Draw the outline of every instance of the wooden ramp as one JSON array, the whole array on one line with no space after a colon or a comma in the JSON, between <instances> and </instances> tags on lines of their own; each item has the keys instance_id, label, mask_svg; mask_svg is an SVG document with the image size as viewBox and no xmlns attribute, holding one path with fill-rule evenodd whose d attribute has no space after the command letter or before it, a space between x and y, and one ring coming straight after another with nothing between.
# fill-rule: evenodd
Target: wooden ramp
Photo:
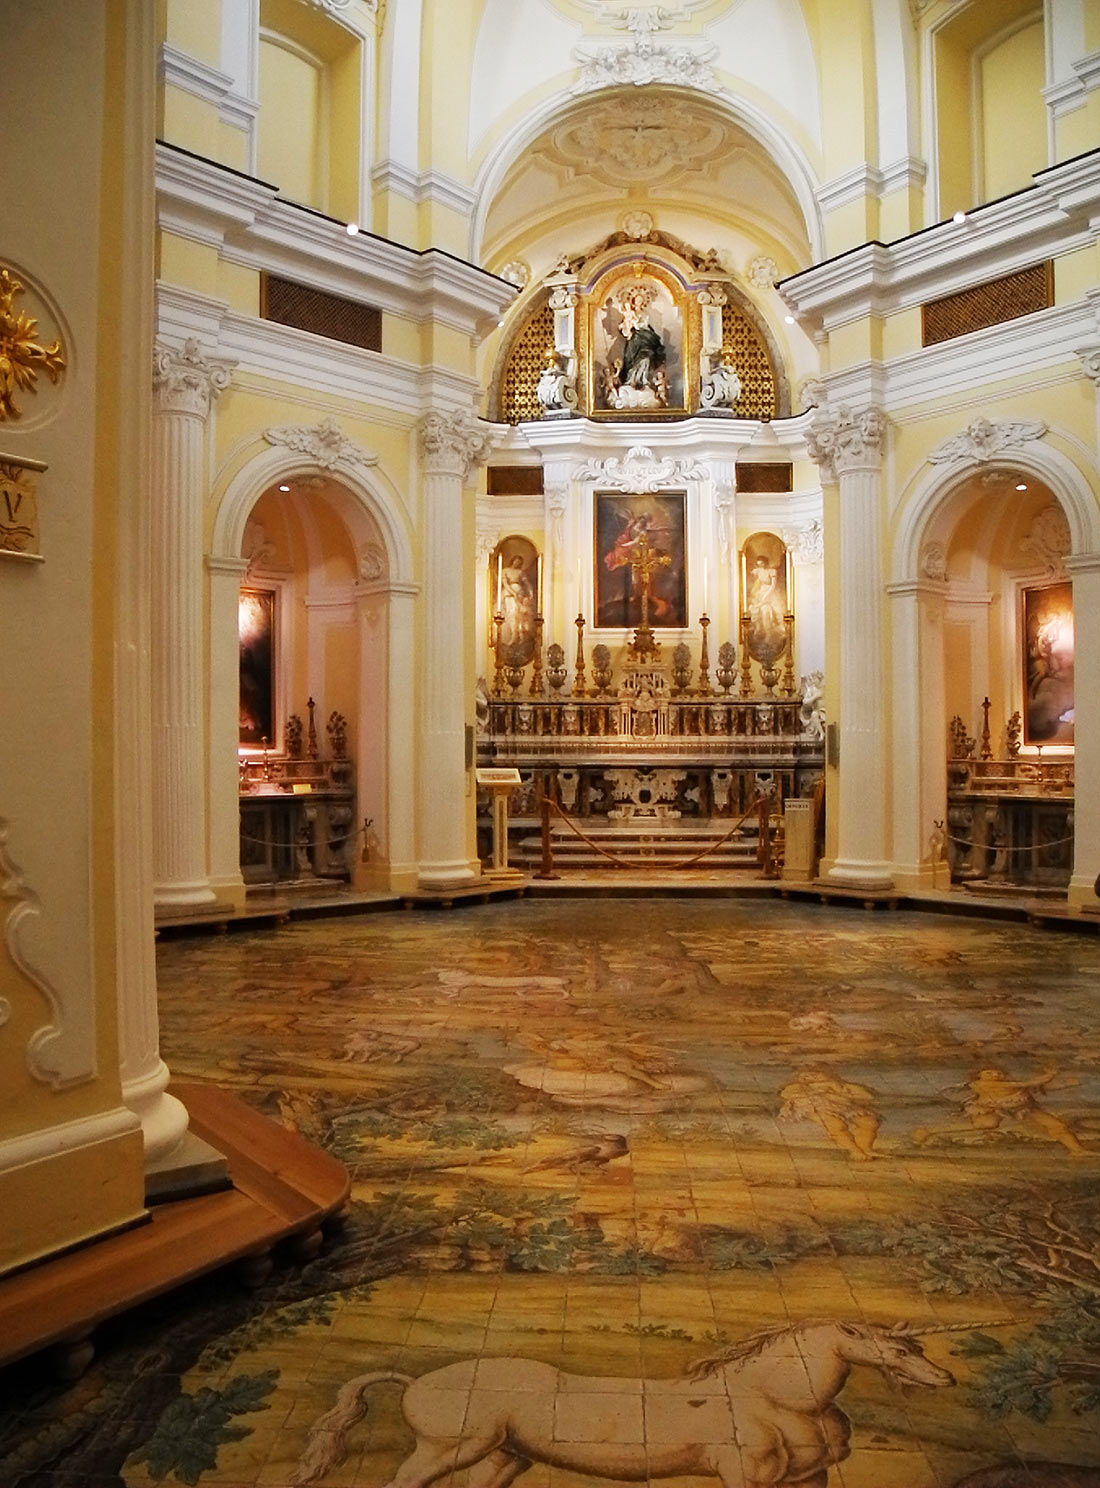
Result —
<instances>
[{"instance_id":1,"label":"wooden ramp","mask_svg":"<svg viewBox=\"0 0 1100 1488\"><path fill-rule=\"evenodd\" d=\"M173 1084L170 1091L188 1107L190 1130L228 1158L230 1186L220 1191L154 1206L147 1222L0 1280L0 1366L48 1347L53 1349L59 1374L74 1379L93 1358L93 1329L106 1319L210 1271L236 1262L243 1285L257 1284L270 1271L272 1247L288 1241L305 1260L321 1247L321 1226L343 1208L349 1192L348 1172L335 1159L213 1085Z\"/></svg>"}]
</instances>

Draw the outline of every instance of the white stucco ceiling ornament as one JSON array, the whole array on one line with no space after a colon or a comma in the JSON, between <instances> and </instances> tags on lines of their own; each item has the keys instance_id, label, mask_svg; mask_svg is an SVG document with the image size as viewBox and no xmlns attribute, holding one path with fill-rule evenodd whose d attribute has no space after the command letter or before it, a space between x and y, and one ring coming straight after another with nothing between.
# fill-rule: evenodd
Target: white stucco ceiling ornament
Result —
<instances>
[{"instance_id":1,"label":"white stucco ceiling ornament","mask_svg":"<svg viewBox=\"0 0 1100 1488\"><path fill-rule=\"evenodd\" d=\"M355 466L370 467L378 463L378 455L370 452L347 437L331 417L313 425L274 426L264 430L263 437L270 445L283 446L308 457L324 469L333 470L341 461Z\"/></svg>"},{"instance_id":2,"label":"white stucco ceiling ornament","mask_svg":"<svg viewBox=\"0 0 1100 1488\"><path fill-rule=\"evenodd\" d=\"M651 214L642 210L633 210L628 212L622 217L620 225L622 230L628 238L634 241L640 241L648 237L653 230L654 220Z\"/></svg>"},{"instance_id":3,"label":"white stucco ceiling ornament","mask_svg":"<svg viewBox=\"0 0 1100 1488\"><path fill-rule=\"evenodd\" d=\"M746 276L750 283L761 289L768 289L772 287L778 277L778 267L773 257L761 254L753 258L748 265L746 272Z\"/></svg>"},{"instance_id":4,"label":"white stucco ceiling ornament","mask_svg":"<svg viewBox=\"0 0 1100 1488\"><path fill-rule=\"evenodd\" d=\"M719 50L711 43L692 41L665 42L653 39L682 18L682 13L658 6L621 8L612 24L631 33L631 39L628 43L582 44L572 54L581 66L581 75L570 91L575 95L611 87L665 83L719 94L725 91L717 79L712 64Z\"/></svg>"},{"instance_id":5,"label":"white stucco ceiling ornament","mask_svg":"<svg viewBox=\"0 0 1100 1488\"><path fill-rule=\"evenodd\" d=\"M521 289L525 287L530 280L531 274L530 266L522 259L517 258L510 261L500 271L500 277L509 283Z\"/></svg>"},{"instance_id":6,"label":"white stucco ceiling ornament","mask_svg":"<svg viewBox=\"0 0 1100 1488\"><path fill-rule=\"evenodd\" d=\"M667 457L657 460L651 448L646 446L634 446L629 449L625 458L611 457L605 460L590 460L574 468L573 479L582 482L589 482L642 494L654 492L664 487L679 485L691 480L704 480L709 478L709 468L696 461Z\"/></svg>"},{"instance_id":7,"label":"white stucco ceiling ornament","mask_svg":"<svg viewBox=\"0 0 1100 1488\"><path fill-rule=\"evenodd\" d=\"M1050 577L1064 575L1064 559L1072 549L1072 538L1067 518L1058 502L1051 502L1037 513L1026 536L1021 539L1019 546L1024 555L1038 559Z\"/></svg>"},{"instance_id":8,"label":"white stucco ceiling ornament","mask_svg":"<svg viewBox=\"0 0 1100 1488\"><path fill-rule=\"evenodd\" d=\"M1026 443L1044 437L1048 427L1042 420L992 420L980 418L971 422L963 432L949 437L928 455L928 462L938 464L962 460L984 462L1001 456L1007 452Z\"/></svg>"},{"instance_id":9,"label":"white stucco ceiling ornament","mask_svg":"<svg viewBox=\"0 0 1100 1488\"><path fill-rule=\"evenodd\" d=\"M620 188L625 184L665 182L676 173L700 170L706 163L728 157L731 144L724 121L685 109L670 111L666 99L642 96L598 103L565 121L551 136L546 154L554 163L566 166L573 175L590 175L605 185Z\"/></svg>"}]
</instances>

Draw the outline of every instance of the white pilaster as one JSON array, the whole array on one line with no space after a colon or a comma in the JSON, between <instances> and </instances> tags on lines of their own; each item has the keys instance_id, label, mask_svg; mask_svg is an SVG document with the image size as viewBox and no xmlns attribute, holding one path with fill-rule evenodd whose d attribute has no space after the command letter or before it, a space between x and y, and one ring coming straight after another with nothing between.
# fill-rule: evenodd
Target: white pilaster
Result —
<instances>
[{"instance_id":1,"label":"white pilaster","mask_svg":"<svg viewBox=\"0 0 1100 1488\"><path fill-rule=\"evenodd\" d=\"M215 899L207 871L202 676L202 519L206 484L203 459L204 424L213 398L228 384L228 367L208 361L192 339L181 350L161 346L156 351L151 508L152 544L152 709L154 773L154 901L158 908L195 906Z\"/></svg>"},{"instance_id":2,"label":"white pilaster","mask_svg":"<svg viewBox=\"0 0 1100 1488\"><path fill-rule=\"evenodd\" d=\"M419 841L419 880L425 886L450 886L480 876L480 865L470 853L473 795L467 792L465 757L467 624L465 587L468 568L463 537L463 493L472 465L486 457L491 446L490 436L464 415L432 412L421 421L418 432L424 483L424 553L423 658L421 697L422 720L418 798L421 811Z\"/></svg>"},{"instance_id":3,"label":"white pilaster","mask_svg":"<svg viewBox=\"0 0 1100 1488\"><path fill-rule=\"evenodd\" d=\"M1100 909L1094 887L1100 874L1100 553L1067 556L1063 563L1073 582L1075 661L1074 665L1075 717L1074 866L1068 889L1070 907Z\"/></svg>"},{"instance_id":4,"label":"white pilaster","mask_svg":"<svg viewBox=\"0 0 1100 1488\"><path fill-rule=\"evenodd\" d=\"M830 880L862 888L885 888L892 885L887 848L885 697L882 630L884 617L882 608L880 463L885 430L885 417L873 406L856 413L841 405L817 410L807 438L810 455L822 468L823 477L838 484L840 562L839 633L840 648L837 855L827 875Z\"/></svg>"},{"instance_id":5,"label":"white pilaster","mask_svg":"<svg viewBox=\"0 0 1100 1488\"><path fill-rule=\"evenodd\" d=\"M947 862L937 867L932 860L931 842L935 821L946 822L946 757L947 735L944 701L944 583L925 579L889 585L892 641L892 751L893 857L895 882L904 888L948 887Z\"/></svg>"}]
</instances>

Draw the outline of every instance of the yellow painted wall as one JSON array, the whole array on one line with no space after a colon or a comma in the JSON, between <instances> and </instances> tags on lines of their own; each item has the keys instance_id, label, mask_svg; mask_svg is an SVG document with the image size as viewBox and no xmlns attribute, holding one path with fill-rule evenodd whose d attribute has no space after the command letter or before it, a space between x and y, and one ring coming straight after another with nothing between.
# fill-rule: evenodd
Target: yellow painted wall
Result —
<instances>
[{"instance_id":1,"label":"yellow painted wall","mask_svg":"<svg viewBox=\"0 0 1100 1488\"><path fill-rule=\"evenodd\" d=\"M1047 165L1046 111L1040 92L1046 81L1043 22L1040 18L1018 30L980 58L976 67L980 106L977 127L981 156L981 194L984 200L995 199L1030 184L1031 175Z\"/></svg>"},{"instance_id":2,"label":"yellow painted wall","mask_svg":"<svg viewBox=\"0 0 1100 1488\"><path fill-rule=\"evenodd\" d=\"M260 177L275 184L284 197L323 210L327 209L327 154L324 147L324 67L277 41L261 36L259 58L258 170Z\"/></svg>"}]
</instances>

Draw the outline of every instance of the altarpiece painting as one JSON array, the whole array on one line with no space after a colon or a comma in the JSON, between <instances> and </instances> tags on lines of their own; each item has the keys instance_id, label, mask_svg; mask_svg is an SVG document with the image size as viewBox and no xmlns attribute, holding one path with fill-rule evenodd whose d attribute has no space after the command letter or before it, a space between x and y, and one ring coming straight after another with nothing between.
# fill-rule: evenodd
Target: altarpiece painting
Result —
<instances>
[{"instance_id":1,"label":"altarpiece painting","mask_svg":"<svg viewBox=\"0 0 1100 1488\"><path fill-rule=\"evenodd\" d=\"M1071 582L1024 589L1022 594L1024 647L1023 665L1024 709L1023 743L1037 745L1072 744L1074 739L1074 631Z\"/></svg>"},{"instance_id":2,"label":"altarpiece painting","mask_svg":"<svg viewBox=\"0 0 1100 1488\"><path fill-rule=\"evenodd\" d=\"M654 494L595 493L595 623L598 628L635 627L642 623L641 603L642 585L634 562L643 536L657 559L650 582L649 622L653 628L684 628L687 623L687 584L685 558L685 492Z\"/></svg>"},{"instance_id":3,"label":"altarpiece painting","mask_svg":"<svg viewBox=\"0 0 1100 1488\"><path fill-rule=\"evenodd\" d=\"M498 642L502 661L505 666L524 667L531 661L535 651L536 619L541 607L541 569L540 558L533 542L520 534L501 539L490 560L490 578L492 586L493 614L500 617Z\"/></svg>"},{"instance_id":4,"label":"altarpiece painting","mask_svg":"<svg viewBox=\"0 0 1100 1488\"><path fill-rule=\"evenodd\" d=\"M239 710L239 748L243 750L274 748L276 711L275 688L275 631L276 595L274 591L263 589L241 589L238 614L240 695Z\"/></svg>"},{"instance_id":5,"label":"altarpiece painting","mask_svg":"<svg viewBox=\"0 0 1100 1488\"><path fill-rule=\"evenodd\" d=\"M655 274L632 272L629 278L620 279L592 305L590 313L590 374L592 413L624 413L651 415L686 412L684 321L683 307L669 286Z\"/></svg>"}]
</instances>

